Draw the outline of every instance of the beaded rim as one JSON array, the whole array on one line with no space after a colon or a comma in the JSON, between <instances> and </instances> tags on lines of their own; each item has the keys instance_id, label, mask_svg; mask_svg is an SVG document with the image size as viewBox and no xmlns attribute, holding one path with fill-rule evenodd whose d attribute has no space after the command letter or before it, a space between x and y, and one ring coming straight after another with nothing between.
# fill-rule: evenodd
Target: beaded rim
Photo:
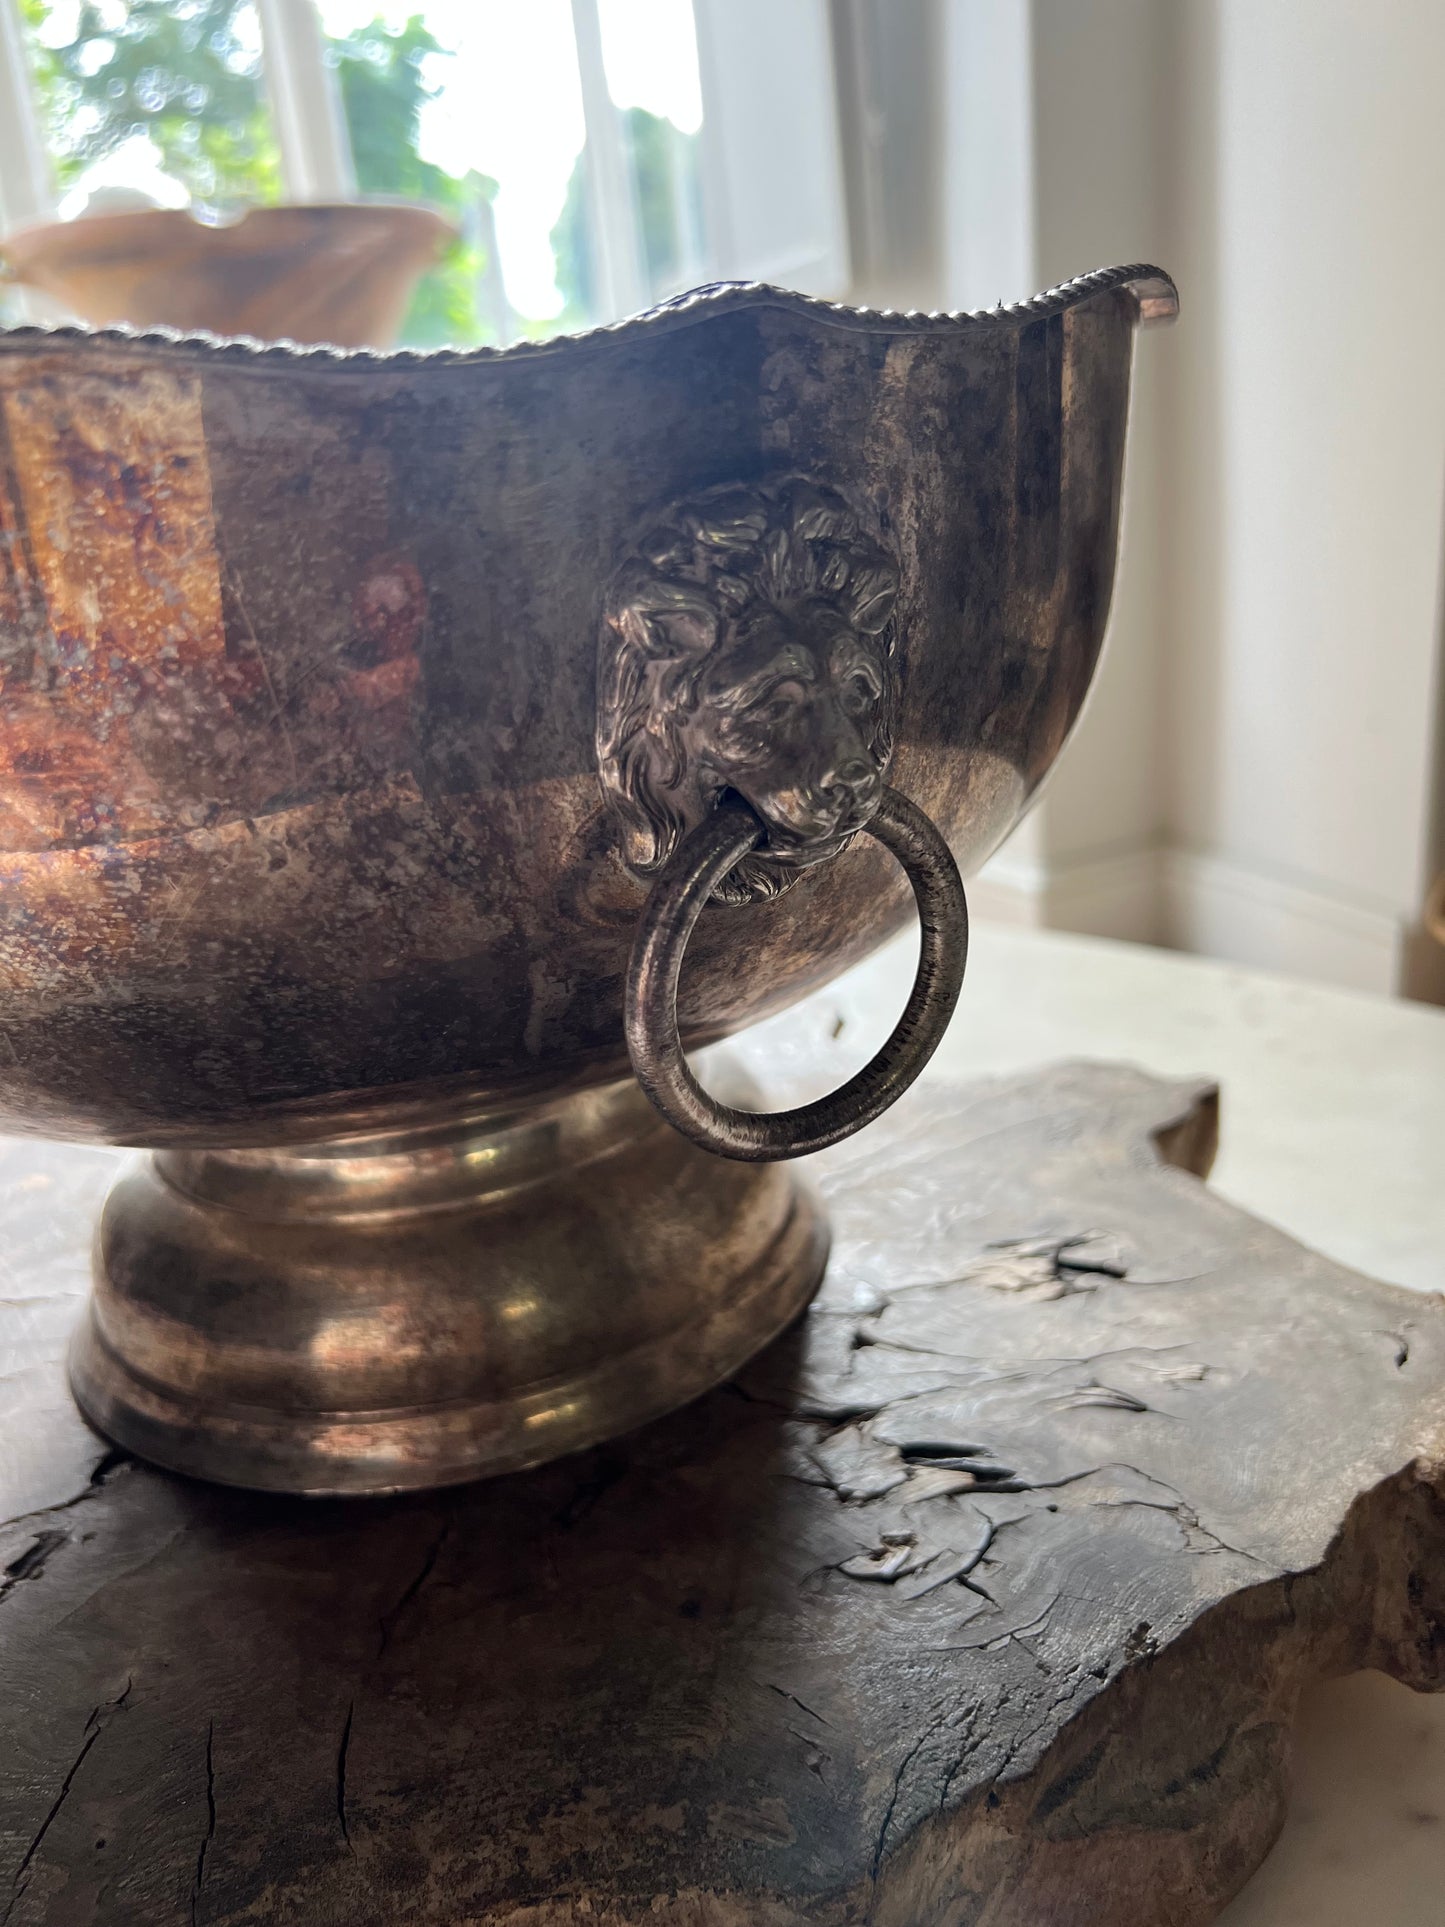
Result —
<instances>
[{"instance_id":1,"label":"beaded rim","mask_svg":"<svg viewBox=\"0 0 1445 1927\"><path fill-rule=\"evenodd\" d=\"M503 347L376 350L343 348L151 327L137 330L121 324L95 329L80 324L26 325L0 330L0 353L101 346L126 350L162 349L245 366L264 364L293 368L388 372L419 368L524 361L708 320L717 315L753 308L778 308L830 325L869 332L922 333L1021 325L1056 315L1095 296L1121 290L1133 294L1143 326L1172 320L1178 312L1178 294L1171 276L1149 264L1130 264L1084 274L1024 301L989 309L952 312L899 311L850 306L756 282L723 282L706 285L623 320L539 341L521 340Z\"/></svg>"}]
</instances>

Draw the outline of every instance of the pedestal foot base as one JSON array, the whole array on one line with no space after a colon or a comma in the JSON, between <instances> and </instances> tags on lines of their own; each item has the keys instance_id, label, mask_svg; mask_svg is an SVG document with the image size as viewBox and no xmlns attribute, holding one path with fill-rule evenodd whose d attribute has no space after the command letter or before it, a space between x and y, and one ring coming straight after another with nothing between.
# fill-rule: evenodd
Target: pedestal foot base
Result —
<instances>
[{"instance_id":1,"label":"pedestal foot base","mask_svg":"<svg viewBox=\"0 0 1445 1927\"><path fill-rule=\"evenodd\" d=\"M158 1153L127 1166L108 1199L97 1239L94 1295L70 1351L71 1387L87 1418L115 1442L162 1466L222 1483L297 1493L356 1494L439 1486L534 1465L626 1431L688 1401L729 1375L803 1310L822 1276L828 1232L814 1197L788 1167L733 1164L698 1150L665 1127L630 1083L575 1097L516 1118L287 1150Z\"/></svg>"}]
</instances>

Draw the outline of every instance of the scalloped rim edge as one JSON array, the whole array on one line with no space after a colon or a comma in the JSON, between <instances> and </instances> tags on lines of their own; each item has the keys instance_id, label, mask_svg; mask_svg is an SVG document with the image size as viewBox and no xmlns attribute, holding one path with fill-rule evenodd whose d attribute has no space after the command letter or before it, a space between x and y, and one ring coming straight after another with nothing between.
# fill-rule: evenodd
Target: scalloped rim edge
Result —
<instances>
[{"instance_id":1,"label":"scalloped rim edge","mask_svg":"<svg viewBox=\"0 0 1445 1927\"><path fill-rule=\"evenodd\" d=\"M96 329L81 324L29 325L0 330L0 354L51 348L111 347L176 349L245 366L263 364L385 372L419 368L524 361L574 348L700 321L715 315L753 307L779 307L835 326L900 334L1024 324L1053 316L1097 295L1121 290L1133 295L1141 327L1172 321L1178 313L1178 293L1168 273L1147 263L1098 270L1070 280L1029 299L991 309L949 312L900 311L851 306L757 282L724 282L705 285L640 313L587 330L497 347L377 350L354 349L151 327L138 330L122 324Z\"/></svg>"}]
</instances>

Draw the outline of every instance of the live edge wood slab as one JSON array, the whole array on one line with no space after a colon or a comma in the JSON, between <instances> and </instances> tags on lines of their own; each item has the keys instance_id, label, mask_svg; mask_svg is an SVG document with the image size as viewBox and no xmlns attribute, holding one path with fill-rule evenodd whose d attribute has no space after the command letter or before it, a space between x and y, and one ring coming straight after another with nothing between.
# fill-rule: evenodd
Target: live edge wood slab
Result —
<instances>
[{"instance_id":1,"label":"live edge wood slab","mask_svg":"<svg viewBox=\"0 0 1445 1927\"><path fill-rule=\"evenodd\" d=\"M819 1163L837 1234L826 1287L809 1319L733 1385L628 1441L526 1476L406 1503L282 1503L188 1485L107 1454L67 1412L58 1343L83 1276L88 1211L107 1169L101 1154L12 1145L0 1167L10 1405L2 1433L13 1516L0 1541L0 1918L8 1927L209 1924L759 1927L868 1922L877 1927L1179 1927L1209 1920L1264 1854L1282 1818L1293 1707L1303 1682L1373 1665L1423 1690L1445 1683L1445 1306L1342 1271L1209 1194L1214 1093L1079 1065L991 1085L921 1087L885 1122Z\"/></svg>"}]
</instances>

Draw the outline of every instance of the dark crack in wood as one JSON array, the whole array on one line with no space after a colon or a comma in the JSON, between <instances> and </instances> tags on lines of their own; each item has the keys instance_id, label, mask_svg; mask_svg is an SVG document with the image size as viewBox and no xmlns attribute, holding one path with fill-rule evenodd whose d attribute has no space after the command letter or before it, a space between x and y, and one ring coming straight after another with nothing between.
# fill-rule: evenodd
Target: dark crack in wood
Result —
<instances>
[{"instance_id":1,"label":"dark crack in wood","mask_svg":"<svg viewBox=\"0 0 1445 1927\"><path fill-rule=\"evenodd\" d=\"M0 1603L10 1594L16 1586L39 1576L52 1554L68 1542L68 1534L55 1528L39 1532L21 1553L4 1567L0 1585Z\"/></svg>"},{"instance_id":2,"label":"dark crack in wood","mask_svg":"<svg viewBox=\"0 0 1445 1927\"><path fill-rule=\"evenodd\" d=\"M390 1610L381 1616L379 1623L379 1638L376 1657L379 1661L387 1650L394 1628L421 1591L434 1571L437 1561L451 1534L452 1523L449 1517L443 1523L424 1554L421 1564Z\"/></svg>"},{"instance_id":3,"label":"dark crack in wood","mask_svg":"<svg viewBox=\"0 0 1445 1927\"><path fill-rule=\"evenodd\" d=\"M198 1850L190 1898L190 1915L191 1927L198 1927L200 1898L205 1879L206 1858L215 1834L217 1817L215 1793L214 1750L214 1720L207 1725L205 1757L207 1823Z\"/></svg>"},{"instance_id":4,"label":"dark crack in wood","mask_svg":"<svg viewBox=\"0 0 1445 1927\"><path fill-rule=\"evenodd\" d=\"M354 1700L349 1703L336 1755L335 1778L335 1805L342 1838L348 1850L353 1852L347 1811L347 1780L348 1758L354 1719Z\"/></svg>"},{"instance_id":5,"label":"dark crack in wood","mask_svg":"<svg viewBox=\"0 0 1445 1927\"><path fill-rule=\"evenodd\" d=\"M93 1708L86 1722L80 1747L63 1778L58 1791L40 1825L30 1840L12 1877L11 1892L4 1915L0 1917L0 1927L7 1927L15 1908L24 1897L29 1885L26 1876L46 1837L69 1797L81 1768L106 1729L111 1717L127 1705L133 1682L128 1677L124 1689L113 1701Z\"/></svg>"}]
</instances>

